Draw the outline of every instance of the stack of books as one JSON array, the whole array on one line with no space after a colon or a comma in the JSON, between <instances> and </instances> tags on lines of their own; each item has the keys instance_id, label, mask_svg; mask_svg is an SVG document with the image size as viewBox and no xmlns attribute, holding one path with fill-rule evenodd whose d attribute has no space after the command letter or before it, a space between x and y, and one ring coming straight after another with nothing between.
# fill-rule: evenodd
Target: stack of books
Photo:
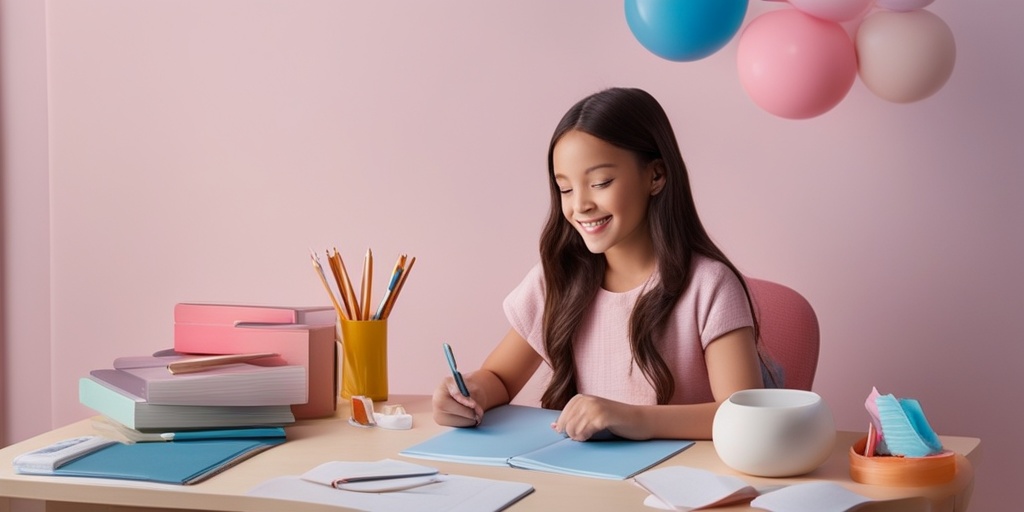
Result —
<instances>
[{"instance_id":1,"label":"stack of books","mask_svg":"<svg viewBox=\"0 0 1024 512\"><path fill-rule=\"evenodd\" d=\"M206 303L178 303L174 309L174 351L185 354L227 355L253 353L275 353L286 363L306 368L308 398L302 403L291 406L296 419L329 417L335 414L339 392L338 387L338 355L336 337L337 316L334 308L328 306L296 307Z\"/></svg>"},{"instance_id":2,"label":"stack of books","mask_svg":"<svg viewBox=\"0 0 1024 512\"><path fill-rule=\"evenodd\" d=\"M150 355L115 358L111 367L93 370L79 381L79 402L100 413L108 426L113 426L131 439L144 439L146 434L221 429L280 427L299 419L332 416L337 408L337 353L335 335L336 314L332 307L294 307L204 303L178 303L174 310L174 347Z\"/></svg>"},{"instance_id":3,"label":"stack of books","mask_svg":"<svg viewBox=\"0 0 1024 512\"><path fill-rule=\"evenodd\" d=\"M291 406L307 402L307 382L306 367L299 365L284 364L263 366L254 363L274 363L275 354L255 354L231 358L185 355L163 350L152 356L115 358L112 368L94 370L79 380L79 399L82 404L94 410L129 432L169 432L212 429L284 426L295 421Z\"/></svg>"}]
</instances>

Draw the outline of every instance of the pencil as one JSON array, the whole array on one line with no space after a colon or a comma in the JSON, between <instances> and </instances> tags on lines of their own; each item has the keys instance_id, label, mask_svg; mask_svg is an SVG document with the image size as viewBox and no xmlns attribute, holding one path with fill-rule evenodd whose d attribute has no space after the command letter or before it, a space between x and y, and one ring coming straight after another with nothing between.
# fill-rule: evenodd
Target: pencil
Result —
<instances>
[{"instance_id":1,"label":"pencil","mask_svg":"<svg viewBox=\"0 0 1024 512\"><path fill-rule=\"evenodd\" d=\"M310 248L310 252L313 266L316 271L336 310L339 315L348 319L342 307L338 302L326 279L324 272L320 263L318 257L314 251Z\"/></svg>"},{"instance_id":2,"label":"pencil","mask_svg":"<svg viewBox=\"0 0 1024 512\"><path fill-rule=\"evenodd\" d=\"M334 248L334 253L332 256L340 270L342 278L342 296L352 315L352 319L359 320L359 314L360 314L358 301L352 284L349 275L342 259L336 248Z\"/></svg>"},{"instance_id":3,"label":"pencil","mask_svg":"<svg viewBox=\"0 0 1024 512\"><path fill-rule=\"evenodd\" d=\"M372 293L372 284L373 262L371 250L368 248L364 258L362 279L361 286L360 302L361 308L360 320L370 320L370 304Z\"/></svg>"},{"instance_id":4,"label":"pencil","mask_svg":"<svg viewBox=\"0 0 1024 512\"><path fill-rule=\"evenodd\" d=\"M408 261L408 265L402 270L401 275L394 291L389 298L389 301L386 305L382 315L382 319L387 319L408 277L416 260L416 257L411 257Z\"/></svg>"},{"instance_id":5,"label":"pencil","mask_svg":"<svg viewBox=\"0 0 1024 512\"><path fill-rule=\"evenodd\" d=\"M211 368L231 364L250 361L251 360L278 356L278 353L264 353L231 354L223 355L204 356L172 362L166 365L167 370L172 374L178 374L199 372Z\"/></svg>"},{"instance_id":6,"label":"pencil","mask_svg":"<svg viewBox=\"0 0 1024 512\"><path fill-rule=\"evenodd\" d=\"M341 306L345 313L345 318L348 319L352 317L351 308L346 299L344 292L343 281L341 277L341 273L336 259L332 257L328 251L327 254L327 258L339 292Z\"/></svg>"}]
</instances>

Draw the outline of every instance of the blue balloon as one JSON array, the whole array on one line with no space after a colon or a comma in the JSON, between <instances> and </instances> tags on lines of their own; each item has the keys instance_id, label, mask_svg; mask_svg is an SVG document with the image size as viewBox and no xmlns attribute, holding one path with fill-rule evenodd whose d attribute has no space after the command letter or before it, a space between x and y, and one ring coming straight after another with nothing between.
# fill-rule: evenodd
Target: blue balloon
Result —
<instances>
[{"instance_id":1,"label":"blue balloon","mask_svg":"<svg viewBox=\"0 0 1024 512\"><path fill-rule=\"evenodd\" d=\"M647 49L658 56L671 61L694 61L709 56L724 47L737 33L745 16L749 0L625 0L625 13L627 22L636 39Z\"/></svg>"}]
</instances>

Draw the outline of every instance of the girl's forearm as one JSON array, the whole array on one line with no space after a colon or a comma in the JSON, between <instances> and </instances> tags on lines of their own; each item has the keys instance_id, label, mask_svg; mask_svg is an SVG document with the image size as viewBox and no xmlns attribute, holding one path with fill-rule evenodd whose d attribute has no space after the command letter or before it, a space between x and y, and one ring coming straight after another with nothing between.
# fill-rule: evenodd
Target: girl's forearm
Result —
<instances>
[{"instance_id":1,"label":"girl's forearm","mask_svg":"<svg viewBox=\"0 0 1024 512\"><path fill-rule=\"evenodd\" d=\"M710 403L679 405L661 405L635 406L635 413L629 427L619 435L635 439L685 439L696 440L711 439L713 419L720 403Z\"/></svg>"},{"instance_id":2,"label":"girl's forearm","mask_svg":"<svg viewBox=\"0 0 1024 512\"><path fill-rule=\"evenodd\" d=\"M485 411L497 406L506 404L510 402L509 394L505 385L497 375L490 371L485 369L480 369L470 374L466 379L471 392L472 397Z\"/></svg>"}]
</instances>

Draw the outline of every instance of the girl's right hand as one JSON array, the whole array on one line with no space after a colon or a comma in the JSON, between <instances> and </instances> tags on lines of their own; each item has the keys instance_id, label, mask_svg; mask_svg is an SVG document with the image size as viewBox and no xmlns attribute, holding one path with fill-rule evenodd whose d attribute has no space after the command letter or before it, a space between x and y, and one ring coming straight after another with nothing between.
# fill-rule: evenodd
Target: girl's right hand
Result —
<instances>
[{"instance_id":1,"label":"girl's right hand","mask_svg":"<svg viewBox=\"0 0 1024 512\"><path fill-rule=\"evenodd\" d=\"M466 397L462 395L453 377L449 376L442 380L440 384L435 390L432 397L433 417L436 423L440 425L459 427L473 427L479 424L482 419L484 412L481 406L472 398L475 387L471 379L464 380L472 397ZM477 393L482 392L478 388Z\"/></svg>"}]
</instances>

